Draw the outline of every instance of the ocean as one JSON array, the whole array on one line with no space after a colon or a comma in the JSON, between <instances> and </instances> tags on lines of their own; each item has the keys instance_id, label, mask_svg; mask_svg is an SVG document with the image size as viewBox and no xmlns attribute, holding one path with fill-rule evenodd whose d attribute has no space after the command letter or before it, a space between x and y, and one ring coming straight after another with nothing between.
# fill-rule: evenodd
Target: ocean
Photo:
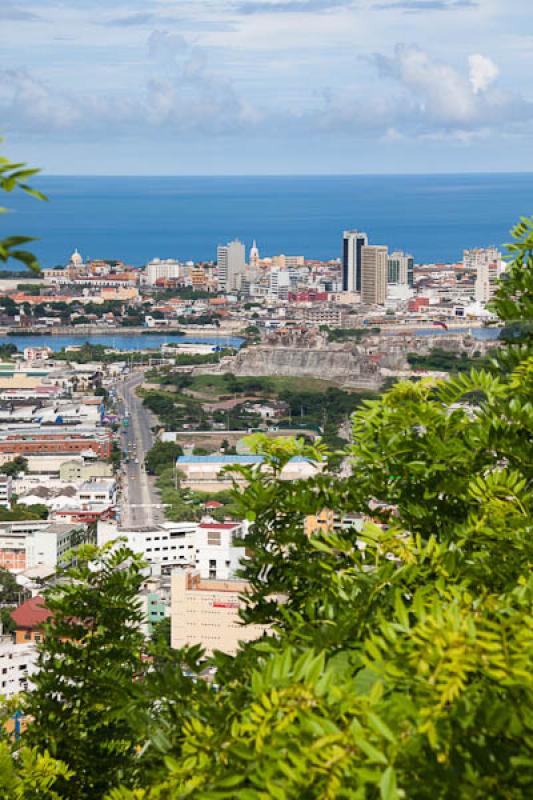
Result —
<instances>
[{"instance_id":1,"label":"ocean","mask_svg":"<svg viewBox=\"0 0 533 800\"><path fill-rule=\"evenodd\" d=\"M14 212L0 217L0 235L25 234L39 238L33 247L43 266L63 265L76 247L85 258L116 258L138 266L155 257L188 260L207 260L216 258L216 245L239 237L249 248L255 238L261 255L286 254L322 259L339 257L343 229L356 228L367 232L371 243L388 245L390 250L401 249L413 253L416 262L451 262L461 259L464 248L503 244L509 240L509 231L520 216L533 214L533 174L473 174L469 175L284 177L80 177L38 176L32 183L50 196L47 204L17 193L1 198Z\"/></svg>"}]
</instances>

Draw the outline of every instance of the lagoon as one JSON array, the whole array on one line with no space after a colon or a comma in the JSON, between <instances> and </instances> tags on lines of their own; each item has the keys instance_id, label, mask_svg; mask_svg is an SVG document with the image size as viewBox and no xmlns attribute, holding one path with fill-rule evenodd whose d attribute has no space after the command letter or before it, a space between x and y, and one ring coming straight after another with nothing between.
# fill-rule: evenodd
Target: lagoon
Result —
<instances>
[{"instance_id":1,"label":"lagoon","mask_svg":"<svg viewBox=\"0 0 533 800\"><path fill-rule=\"evenodd\" d=\"M239 349L244 341L241 337L227 336L223 337L209 336L204 337L178 334L161 333L152 335L135 334L131 335L124 334L82 335L36 335L8 336L0 340L0 344L14 344L21 351L26 347L41 346L48 345L55 353L69 346L82 345L86 343L93 345L102 345L127 352L154 349L159 349L162 344L172 343L195 344L210 344L215 346Z\"/></svg>"}]
</instances>

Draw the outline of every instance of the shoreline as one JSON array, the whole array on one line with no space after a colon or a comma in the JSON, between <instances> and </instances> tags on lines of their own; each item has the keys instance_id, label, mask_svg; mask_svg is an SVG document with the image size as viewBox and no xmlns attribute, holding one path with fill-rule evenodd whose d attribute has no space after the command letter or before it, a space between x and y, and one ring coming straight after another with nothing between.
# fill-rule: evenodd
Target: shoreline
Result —
<instances>
[{"instance_id":1,"label":"shoreline","mask_svg":"<svg viewBox=\"0 0 533 800\"><path fill-rule=\"evenodd\" d=\"M93 326L55 326L49 330L35 329L0 328L0 339L9 339L15 337L29 337L38 336L44 338L50 336L74 336L78 337L91 336L107 336L111 337L122 336L137 336L142 335L148 338L152 336L165 336L176 337L185 336L190 337L226 339L230 337L243 337L243 328L232 331L222 332L217 328L213 329L199 326L182 326L178 328L148 329L141 327L133 327L121 329Z\"/></svg>"}]
</instances>

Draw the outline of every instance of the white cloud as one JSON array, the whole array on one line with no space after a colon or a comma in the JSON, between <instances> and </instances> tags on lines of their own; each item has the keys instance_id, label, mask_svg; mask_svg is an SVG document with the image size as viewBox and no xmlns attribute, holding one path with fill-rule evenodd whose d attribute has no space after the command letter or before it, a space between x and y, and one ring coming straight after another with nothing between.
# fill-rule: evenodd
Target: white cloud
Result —
<instances>
[{"instance_id":1,"label":"white cloud","mask_svg":"<svg viewBox=\"0 0 533 800\"><path fill-rule=\"evenodd\" d=\"M463 73L451 65L432 57L427 51L413 45L396 45L392 56L379 54L373 58L382 76L394 79L404 92L403 102L410 108L411 118L414 125L431 130L469 131L489 127L497 127L502 129L508 125L533 118L533 104L515 93L493 85L499 71L496 65L489 59L478 54L469 57L469 74Z\"/></svg>"},{"instance_id":2,"label":"white cloud","mask_svg":"<svg viewBox=\"0 0 533 800\"><path fill-rule=\"evenodd\" d=\"M469 76L474 94L477 94L486 91L491 84L495 81L499 74L499 69L495 63L490 59L480 54L473 54L469 56L469 63L470 71Z\"/></svg>"}]
</instances>

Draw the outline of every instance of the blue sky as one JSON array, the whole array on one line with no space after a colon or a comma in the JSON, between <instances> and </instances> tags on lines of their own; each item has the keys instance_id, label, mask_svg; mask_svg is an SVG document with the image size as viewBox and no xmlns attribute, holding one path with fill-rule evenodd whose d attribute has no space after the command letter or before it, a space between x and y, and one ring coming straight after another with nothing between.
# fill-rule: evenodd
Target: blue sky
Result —
<instances>
[{"instance_id":1,"label":"blue sky","mask_svg":"<svg viewBox=\"0 0 533 800\"><path fill-rule=\"evenodd\" d=\"M7 153L41 165L50 174L259 174L504 171L533 171L533 4L529 0L0 0L0 125Z\"/></svg>"}]
</instances>

